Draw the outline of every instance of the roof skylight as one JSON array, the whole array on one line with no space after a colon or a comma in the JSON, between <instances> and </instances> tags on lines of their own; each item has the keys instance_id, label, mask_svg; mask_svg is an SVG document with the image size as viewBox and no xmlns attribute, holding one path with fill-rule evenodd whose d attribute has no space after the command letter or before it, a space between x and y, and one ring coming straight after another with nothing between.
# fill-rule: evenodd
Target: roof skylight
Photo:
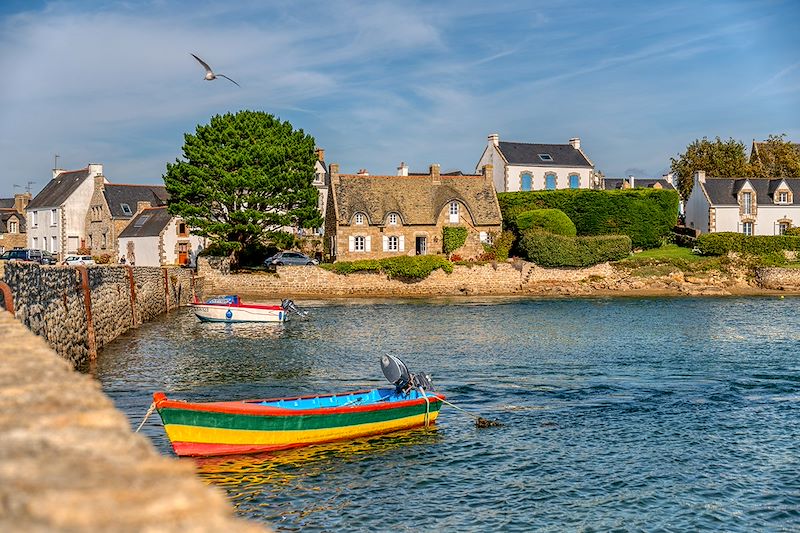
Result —
<instances>
[{"instance_id":1,"label":"roof skylight","mask_svg":"<svg viewBox=\"0 0 800 533\"><path fill-rule=\"evenodd\" d=\"M150 217L152 215L143 215L138 218L134 224L134 227L140 228L141 227L145 224Z\"/></svg>"},{"instance_id":2,"label":"roof skylight","mask_svg":"<svg viewBox=\"0 0 800 533\"><path fill-rule=\"evenodd\" d=\"M541 154L538 154L538 157L543 161L553 161L552 155L545 153Z\"/></svg>"}]
</instances>

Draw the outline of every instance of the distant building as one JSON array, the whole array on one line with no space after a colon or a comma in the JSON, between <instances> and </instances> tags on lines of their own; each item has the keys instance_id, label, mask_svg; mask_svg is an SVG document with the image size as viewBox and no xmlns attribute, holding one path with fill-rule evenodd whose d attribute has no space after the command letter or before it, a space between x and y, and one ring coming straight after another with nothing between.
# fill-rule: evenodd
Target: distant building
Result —
<instances>
[{"instance_id":1,"label":"distant building","mask_svg":"<svg viewBox=\"0 0 800 533\"><path fill-rule=\"evenodd\" d=\"M612 190L636 188L652 188L657 189L676 190L668 175L661 178L638 178L630 175L628 178L602 178L601 183L601 188L605 190Z\"/></svg>"},{"instance_id":2,"label":"distant building","mask_svg":"<svg viewBox=\"0 0 800 533\"><path fill-rule=\"evenodd\" d=\"M140 201L137 212L129 224L121 232L118 239L118 248L128 264L139 266L195 265L197 256L205 247L205 238L192 234L187 225L180 217L174 217L169 214L166 206L156 207L147 207Z\"/></svg>"},{"instance_id":3,"label":"distant building","mask_svg":"<svg viewBox=\"0 0 800 533\"><path fill-rule=\"evenodd\" d=\"M100 177L105 181L102 164L89 164L86 168L72 171L54 169L51 181L31 200L26 209L27 221L27 247L35 249L47 250L56 255L60 261L68 254L75 254L81 246L85 246L85 230L86 216L94 190L94 177Z\"/></svg>"},{"instance_id":4,"label":"distant building","mask_svg":"<svg viewBox=\"0 0 800 533\"><path fill-rule=\"evenodd\" d=\"M318 147L315 152L318 158L315 165L315 178L313 183L318 191L318 208L320 213L323 218L323 225L314 230L314 234L321 236L324 235L325 228L324 225L324 217L326 212L330 185L330 177L327 166L325 162L325 151Z\"/></svg>"},{"instance_id":5,"label":"distant building","mask_svg":"<svg viewBox=\"0 0 800 533\"><path fill-rule=\"evenodd\" d=\"M699 171L693 175L693 187L685 206L686 225L698 229L703 232L735 232L747 235L782 235L788 228L800 225L800 178L706 178L705 172Z\"/></svg>"},{"instance_id":6,"label":"distant building","mask_svg":"<svg viewBox=\"0 0 800 533\"><path fill-rule=\"evenodd\" d=\"M499 141L499 134L490 134L488 138L488 142L476 168L479 172L487 163L494 167L493 183L497 192L506 192L565 189L570 188L596 188L599 184L595 182L594 165L582 149L579 137L571 139L568 144L543 144Z\"/></svg>"},{"instance_id":7,"label":"distant building","mask_svg":"<svg viewBox=\"0 0 800 533\"><path fill-rule=\"evenodd\" d=\"M14 198L0 199L0 253L9 250L17 248L25 248L27 244L25 209L31 198L31 193L22 193L14 195Z\"/></svg>"},{"instance_id":8,"label":"distant building","mask_svg":"<svg viewBox=\"0 0 800 533\"><path fill-rule=\"evenodd\" d=\"M86 239L85 246L91 249L91 253L95 255L109 254L115 263L121 255L118 246L118 237L124 228L131 222L140 204L144 202L147 207L157 207L166 205L168 195L164 186L154 185L133 185L108 183L103 176L94 176L94 191L85 217Z\"/></svg>"},{"instance_id":9,"label":"distant building","mask_svg":"<svg viewBox=\"0 0 800 533\"><path fill-rule=\"evenodd\" d=\"M484 251L483 244L489 244L493 235L501 231L501 216L492 180L492 167L488 164L479 175L464 175L460 172L441 175L439 165L431 165L428 174L410 174L407 167L402 163L397 176L371 176L364 170L357 174L338 174L338 165L330 164L331 193L326 214L325 250L334 260L353 260L443 253L443 227L455 226L467 228L467 242L456 252L464 258L477 257Z\"/></svg>"}]
</instances>

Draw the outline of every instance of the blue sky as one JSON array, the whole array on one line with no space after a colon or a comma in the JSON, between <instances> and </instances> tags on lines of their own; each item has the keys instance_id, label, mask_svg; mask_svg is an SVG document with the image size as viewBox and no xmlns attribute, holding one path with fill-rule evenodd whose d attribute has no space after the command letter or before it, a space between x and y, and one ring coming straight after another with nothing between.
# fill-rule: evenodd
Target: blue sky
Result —
<instances>
[{"instance_id":1,"label":"blue sky","mask_svg":"<svg viewBox=\"0 0 800 533\"><path fill-rule=\"evenodd\" d=\"M183 135L216 114L250 108L270 112L313 135L329 161L340 163L343 173L365 168L373 174L394 173L401 160L419 172L435 161L445 170L473 170L491 133L499 133L502 141L561 143L578 136L587 154L606 175L658 176L669 168L669 159L699 137L732 137L746 143L778 132L800 142L800 3L795 0L635 2L627 1L414 2L258 1L45 2L9 1L0 4L0 68L6 77L0 87L0 197L8 197L32 179L34 194L50 179L54 153L63 169L83 168L87 163L104 163L106 176L114 183L159 183L166 164L182 154ZM190 51L207 60L213 68L240 82L241 89L223 79L208 83Z\"/></svg>"}]
</instances>

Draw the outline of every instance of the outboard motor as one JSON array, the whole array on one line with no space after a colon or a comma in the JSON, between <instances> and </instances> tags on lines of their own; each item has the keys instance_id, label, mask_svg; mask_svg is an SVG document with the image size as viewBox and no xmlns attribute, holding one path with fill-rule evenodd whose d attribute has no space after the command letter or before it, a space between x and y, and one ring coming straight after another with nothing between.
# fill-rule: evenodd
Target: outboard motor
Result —
<instances>
[{"instance_id":1,"label":"outboard motor","mask_svg":"<svg viewBox=\"0 0 800 533\"><path fill-rule=\"evenodd\" d=\"M406 392L413 388L425 390L433 390L433 385L429 375L423 374L414 374L410 373L405 363L398 358L388 354L381 356L381 366L384 374L388 381L394 385L397 392Z\"/></svg>"},{"instance_id":2,"label":"outboard motor","mask_svg":"<svg viewBox=\"0 0 800 533\"><path fill-rule=\"evenodd\" d=\"M308 314L308 312L299 309L292 300L288 299L283 299L281 303L281 307L288 313L294 313L301 317L306 317Z\"/></svg>"}]
</instances>

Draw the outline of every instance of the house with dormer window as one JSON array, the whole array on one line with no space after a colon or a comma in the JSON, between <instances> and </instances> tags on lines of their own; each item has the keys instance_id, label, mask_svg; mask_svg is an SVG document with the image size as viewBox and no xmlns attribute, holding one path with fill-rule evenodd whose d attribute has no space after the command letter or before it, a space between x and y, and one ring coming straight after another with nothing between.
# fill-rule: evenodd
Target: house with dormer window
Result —
<instances>
[{"instance_id":1,"label":"house with dormer window","mask_svg":"<svg viewBox=\"0 0 800 533\"><path fill-rule=\"evenodd\" d=\"M800 178L718 178L706 177L705 172L699 171L694 174L692 191L685 205L686 225L704 232L735 232L747 235L782 235L788 228L800 225Z\"/></svg>"},{"instance_id":2,"label":"house with dormer window","mask_svg":"<svg viewBox=\"0 0 800 533\"><path fill-rule=\"evenodd\" d=\"M594 165L582 149L579 137L571 139L568 144L544 144L500 141L499 134L491 134L476 168L481 169L486 165L492 165L494 172L493 182L497 192L514 192L521 191L590 188L598 188L594 171Z\"/></svg>"},{"instance_id":3,"label":"house with dormer window","mask_svg":"<svg viewBox=\"0 0 800 533\"><path fill-rule=\"evenodd\" d=\"M431 165L428 173L409 173L405 164L401 164L397 176L371 175L364 170L356 174L339 174L337 164L330 164L331 183L325 223L325 254L333 260L377 259L391 257L435 254L443 252L443 227L462 227L467 229L466 243L456 252L464 258L478 257L493 237L501 231L501 215L492 179L492 167L487 165L481 174L465 175L460 172L442 173L438 164Z\"/></svg>"},{"instance_id":4,"label":"house with dormer window","mask_svg":"<svg viewBox=\"0 0 800 533\"><path fill-rule=\"evenodd\" d=\"M15 194L14 198L0 198L0 253L17 248L25 248L27 243L25 209L31 198L31 193Z\"/></svg>"}]
</instances>

